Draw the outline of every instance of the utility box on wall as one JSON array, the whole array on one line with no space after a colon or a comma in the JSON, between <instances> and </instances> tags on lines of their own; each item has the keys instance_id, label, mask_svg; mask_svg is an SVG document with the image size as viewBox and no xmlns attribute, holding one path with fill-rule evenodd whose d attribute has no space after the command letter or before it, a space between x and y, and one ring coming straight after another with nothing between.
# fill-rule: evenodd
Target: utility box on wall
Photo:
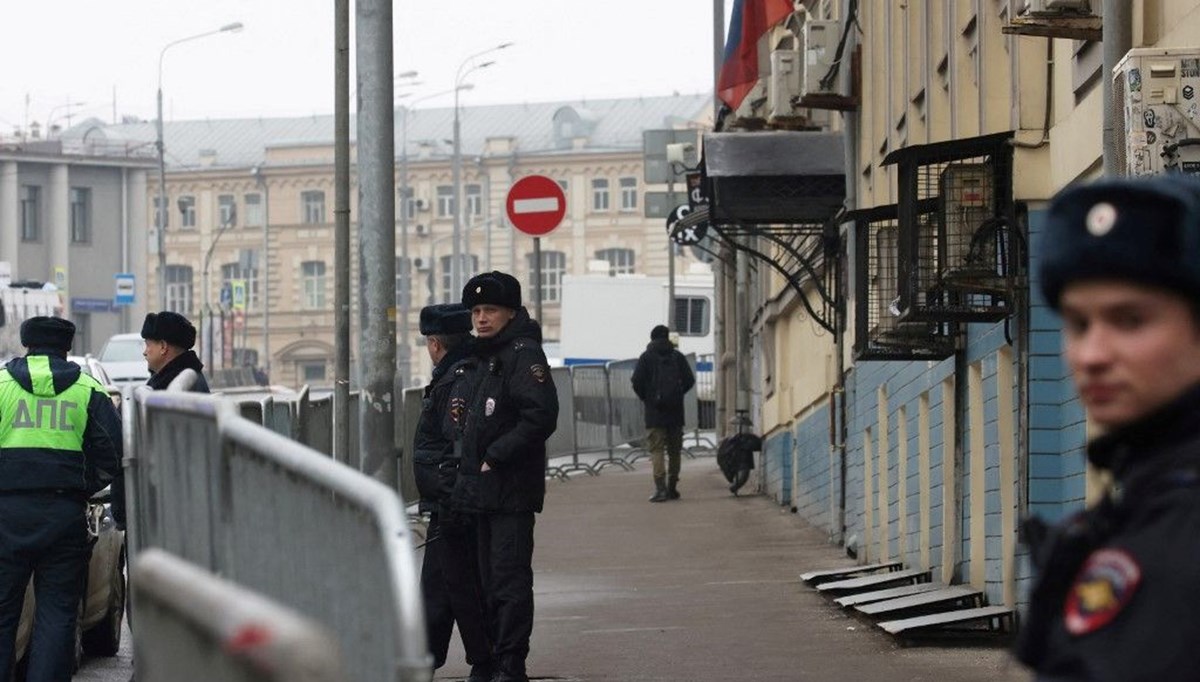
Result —
<instances>
[{"instance_id":1,"label":"utility box on wall","mask_svg":"<svg viewBox=\"0 0 1200 682\"><path fill-rule=\"evenodd\" d=\"M1200 48L1138 48L1128 52L1114 70L1113 92L1121 121L1117 131L1124 137L1118 149L1125 173L1130 176L1154 175L1167 171L1171 158L1167 151L1189 146L1186 141L1200 139Z\"/></svg>"}]
</instances>

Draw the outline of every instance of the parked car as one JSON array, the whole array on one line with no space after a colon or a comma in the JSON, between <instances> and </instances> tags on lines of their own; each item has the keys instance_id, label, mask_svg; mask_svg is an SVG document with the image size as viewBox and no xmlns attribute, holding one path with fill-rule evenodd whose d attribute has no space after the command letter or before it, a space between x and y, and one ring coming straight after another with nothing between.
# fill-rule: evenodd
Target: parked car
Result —
<instances>
[{"instance_id":1,"label":"parked car","mask_svg":"<svg viewBox=\"0 0 1200 682\"><path fill-rule=\"evenodd\" d=\"M139 333L116 334L108 339L98 357L112 383L119 386L144 384L150 375L148 367L143 354L144 342Z\"/></svg>"}]
</instances>

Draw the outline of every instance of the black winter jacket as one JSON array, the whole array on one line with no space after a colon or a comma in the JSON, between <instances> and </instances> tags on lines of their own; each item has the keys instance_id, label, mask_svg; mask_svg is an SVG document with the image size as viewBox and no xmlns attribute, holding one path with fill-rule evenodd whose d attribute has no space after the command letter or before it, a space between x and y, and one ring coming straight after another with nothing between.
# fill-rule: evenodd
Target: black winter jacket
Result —
<instances>
[{"instance_id":1,"label":"black winter jacket","mask_svg":"<svg viewBox=\"0 0 1200 682\"><path fill-rule=\"evenodd\" d=\"M454 510L471 513L541 512L545 494L546 441L556 429L559 408L555 388L546 359L541 347L542 335L540 327L523 307L500 333L490 339L478 339L473 354L454 370L461 375L452 388L449 409L457 450L462 457L453 497ZM491 470L481 473L481 466L486 460Z\"/></svg>"},{"instance_id":2,"label":"black winter jacket","mask_svg":"<svg viewBox=\"0 0 1200 682\"><path fill-rule=\"evenodd\" d=\"M450 391L457 376L453 369L470 354L471 346L467 345L455 349L442 358L433 368L431 381L424 389L421 412L417 423L413 446L414 477L420 497L419 508L420 512L440 512L440 504L449 502L457 462L453 460L454 440L449 434L447 408L450 397Z\"/></svg>"},{"instance_id":3,"label":"black winter jacket","mask_svg":"<svg viewBox=\"0 0 1200 682\"><path fill-rule=\"evenodd\" d=\"M1200 599L1200 420L1200 391L1198 387L1150 417L1094 440L1087 450L1091 462L1112 470L1120 491L1046 532L1044 526L1025 524L1036 576L1018 646L1017 657L1037 671L1039 680L1076 681L1194 680L1200 667L1200 621L1194 614Z\"/></svg>"},{"instance_id":4,"label":"black winter jacket","mask_svg":"<svg viewBox=\"0 0 1200 682\"><path fill-rule=\"evenodd\" d=\"M166 390L174 379L185 369L192 369L199 375L190 392L209 393L210 389L202 371L204 366L194 351L189 350L172 360L158 372L152 374L146 385L155 390Z\"/></svg>"},{"instance_id":5,"label":"black winter jacket","mask_svg":"<svg viewBox=\"0 0 1200 682\"><path fill-rule=\"evenodd\" d=\"M683 396L695 383L695 377L685 356L677 350L668 339L656 339L651 341L639 358L632 377L633 390L645 406L645 428L671 428L684 426L684 405ZM659 404L653 399L663 380L661 366L669 361L677 364L676 374L682 382L677 393L679 398L666 405Z\"/></svg>"},{"instance_id":6,"label":"black winter jacket","mask_svg":"<svg viewBox=\"0 0 1200 682\"><path fill-rule=\"evenodd\" d=\"M80 499L88 497L112 483L121 481L122 440L120 420L108 393L94 380L87 376L83 380L90 390L86 405L77 406L86 410L87 419L82 436L82 453L57 449L16 447L0 451L0 491L41 490L59 490L77 492ZM82 371L78 365L56 355L46 355L52 380L49 384L35 383L30 371L29 358L41 353L32 353L28 356L10 360L0 374L0 382L14 382L23 391L45 399L50 403L44 410L39 403L36 415L31 415L40 428L62 428L68 417L63 412L64 403L53 399L80 381ZM14 405L0 405L0 418L10 424L21 415L13 413ZM114 495L112 503L114 516L124 517L124 499Z\"/></svg>"}]
</instances>

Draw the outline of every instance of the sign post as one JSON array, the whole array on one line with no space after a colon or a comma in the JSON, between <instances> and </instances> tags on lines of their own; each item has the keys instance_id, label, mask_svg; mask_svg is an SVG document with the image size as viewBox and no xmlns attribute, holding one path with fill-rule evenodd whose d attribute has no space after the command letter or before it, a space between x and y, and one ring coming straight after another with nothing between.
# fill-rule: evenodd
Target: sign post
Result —
<instances>
[{"instance_id":1,"label":"sign post","mask_svg":"<svg viewBox=\"0 0 1200 682\"><path fill-rule=\"evenodd\" d=\"M506 212L510 221L516 229L534 238L534 268L533 277L536 320L542 321L542 281L541 272L542 264L540 238L558 227L566 213L565 195L560 185L548 176L532 175L522 178L512 185L506 197Z\"/></svg>"}]
</instances>

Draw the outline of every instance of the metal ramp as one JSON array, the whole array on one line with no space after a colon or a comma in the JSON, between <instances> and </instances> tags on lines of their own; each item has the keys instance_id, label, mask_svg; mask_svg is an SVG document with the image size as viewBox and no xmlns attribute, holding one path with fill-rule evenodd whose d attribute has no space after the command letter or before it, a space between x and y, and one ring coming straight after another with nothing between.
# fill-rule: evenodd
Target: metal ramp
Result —
<instances>
[{"instance_id":1,"label":"metal ramp","mask_svg":"<svg viewBox=\"0 0 1200 682\"><path fill-rule=\"evenodd\" d=\"M899 560L866 565L859 565L834 569L812 571L800 574L800 580L805 583L812 584L842 579L859 574L881 571L898 571L902 569L902 564Z\"/></svg>"},{"instance_id":2,"label":"metal ramp","mask_svg":"<svg viewBox=\"0 0 1200 682\"><path fill-rule=\"evenodd\" d=\"M895 636L907 638L926 637L979 636L995 635L999 633L1010 634L1013 630L1014 610L1001 606L988 606L948 611L941 613L881 622L877 624L883 630Z\"/></svg>"},{"instance_id":3,"label":"metal ramp","mask_svg":"<svg viewBox=\"0 0 1200 682\"><path fill-rule=\"evenodd\" d=\"M816 586L816 590L825 592L842 591L866 591L887 586L898 586L902 584L910 584L930 581L931 577L931 570L911 570L894 571L861 577L823 583Z\"/></svg>"},{"instance_id":4,"label":"metal ramp","mask_svg":"<svg viewBox=\"0 0 1200 682\"><path fill-rule=\"evenodd\" d=\"M848 595L834 599L835 603L842 607L846 607L899 598L935 590L943 589L946 585L939 583L925 582L910 585Z\"/></svg>"},{"instance_id":5,"label":"metal ramp","mask_svg":"<svg viewBox=\"0 0 1200 682\"><path fill-rule=\"evenodd\" d=\"M938 589L932 590L917 594L854 606L857 611L870 616L882 616L886 614L894 614L915 609L928 609L932 608L943 609L947 607L983 607L983 593L970 587L937 585Z\"/></svg>"}]
</instances>

